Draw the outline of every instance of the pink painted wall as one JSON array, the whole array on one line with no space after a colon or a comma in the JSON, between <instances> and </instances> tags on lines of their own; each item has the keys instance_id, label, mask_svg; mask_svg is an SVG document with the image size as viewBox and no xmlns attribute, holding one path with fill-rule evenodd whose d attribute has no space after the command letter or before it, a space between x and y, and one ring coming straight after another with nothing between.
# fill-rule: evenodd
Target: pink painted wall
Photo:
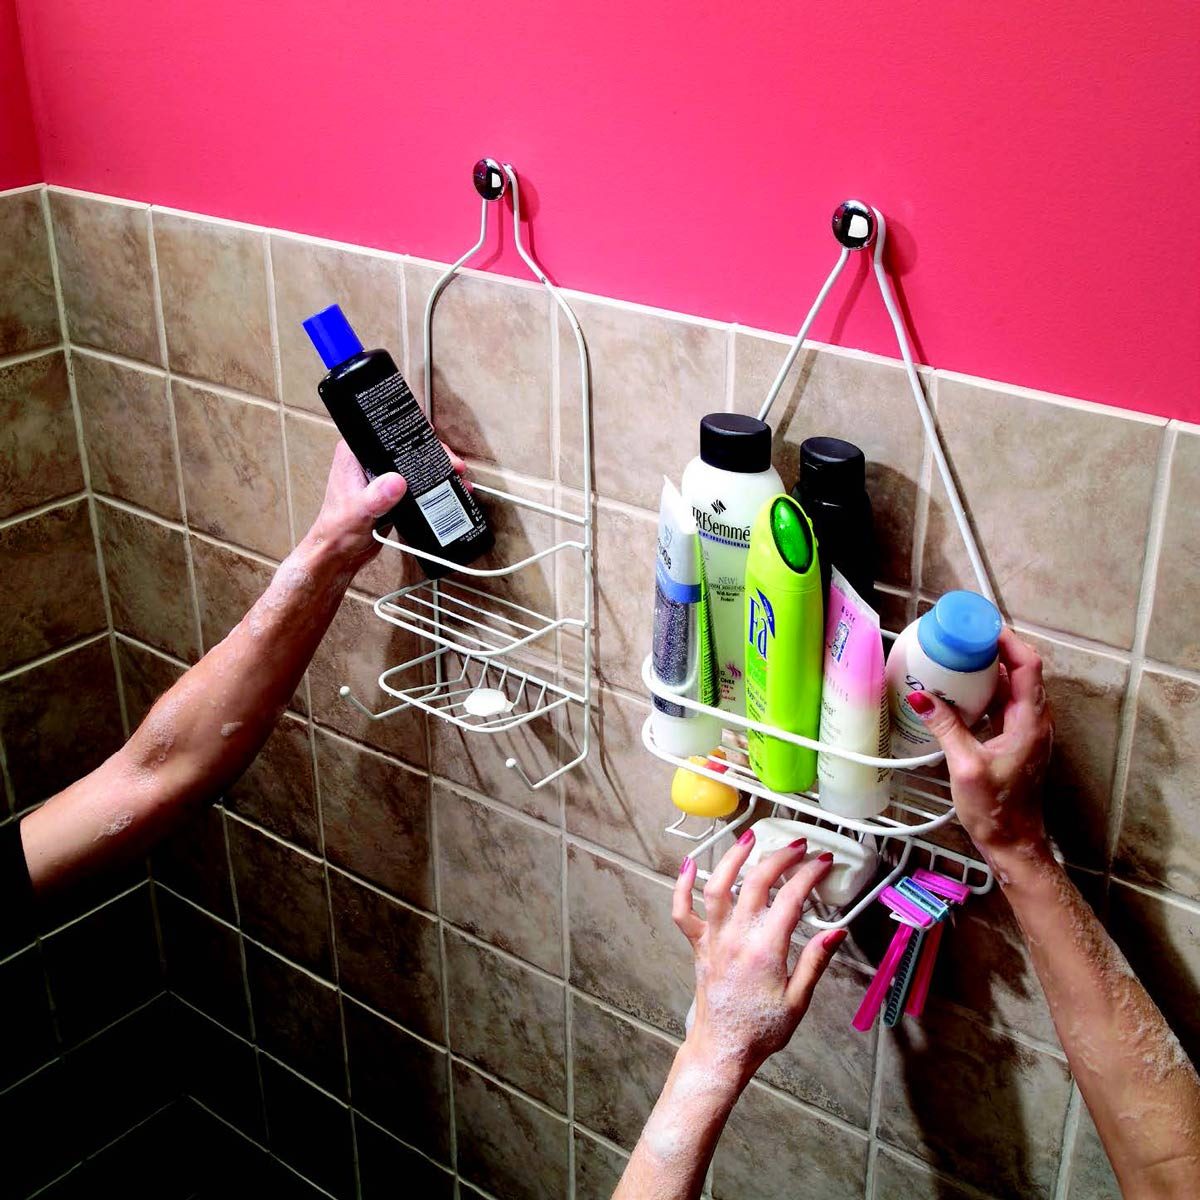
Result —
<instances>
[{"instance_id":1,"label":"pink painted wall","mask_svg":"<svg viewBox=\"0 0 1200 1200\"><path fill-rule=\"evenodd\" d=\"M835 253L827 222L837 200L854 193L883 208L895 232L893 260L923 358L939 366L1148 411L1200 419L1200 222L1197 218L1200 9L1192 0L1003 0L883 0L817 4L809 0L461 0L402 6L391 0L209 0L199 5L147 0L18 0L45 173L49 181L446 259L470 244L476 205L467 170L481 152L511 158L530 187L536 250L555 278L568 286L782 331L794 330ZM894 354L878 298L849 277L816 332L824 339ZM517 273L509 252L497 265Z\"/></svg>"},{"instance_id":2,"label":"pink painted wall","mask_svg":"<svg viewBox=\"0 0 1200 1200\"><path fill-rule=\"evenodd\" d=\"M0 0L0 190L38 182L42 179L38 148L30 106L16 11L14 0Z\"/></svg>"}]
</instances>

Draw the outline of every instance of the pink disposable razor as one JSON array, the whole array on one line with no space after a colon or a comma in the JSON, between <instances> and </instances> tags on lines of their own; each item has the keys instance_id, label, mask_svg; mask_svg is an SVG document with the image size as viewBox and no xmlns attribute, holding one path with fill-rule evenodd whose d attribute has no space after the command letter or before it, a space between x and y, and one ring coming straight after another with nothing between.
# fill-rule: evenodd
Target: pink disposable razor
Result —
<instances>
[{"instance_id":1,"label":"pink disposable razor","mask_svg":"<svg viewBox=\"0 0 1200 1200\"><path fill-rule=\"evenodd\" d=\"M970 888L963 883L942 874L919 867L912 875L913 880L944 899L960 904L964 902L971 893Z\"/></svg>"},{"instance_id":2,"label":"pink disposable razor","mask_svg":"<svg viewBox=\"0 0 1200 1200\"><path fill-rule=\"evenodd\" d=\"M883 889L879 897L880 901L899 915L902 919L852 1021L852 1027L863 1032L869 1031L885 1001L887 993L916 926L924 930L934 923L931 917L890 886Z\"/></svg>"},{"instance_id":3,"label":"pink disposable razor","mask_svg":"<svg viewBox=\"0 0 1200 1200\"><path fill-rule=\"evenodd\" d=\"M933 971L945 925L937 924L926 936L905 1006L905 1013L917 1018L921 1016L930 988ZM953 903L962 904L971 893L970 889L963 883L942 874L924 869L918 869L913 874L912 878L930 891Z\"/></svg>"},{"instance_id":4,"label":"pink disposable razor","mask_svg":"<svg viewBox=\"0 0 1200 1200\"><path fill-rule=\"evenodd\" d=\"M922 1015L924 1006L930 987L934 964L945 927L942 922L934 926L925 937L921 956L918 962L905 1007L905 1014L918 1018Z\"/></svg>"},{"instance_id":5,"label":"pink disposable razor","mask_svg":"<svg viewBox=\"0 0 1200 1200\"><path fill-rule=\"evenodd\" d=\"M879 898L883 903L908 921L924 929L928 927L934 923L934 918L928 913L909 900L894 888L889 886L883 889Z\"/></svg>"},{"instance_id":6,"label":"pink disposable razor","mask_svg":"<svg viewBox=\"0 0 1200 1200\"><path fill-rule=\"evenodd\" d=\"M852 1021L853 1027L863 1033L870 1030L883 1003L888 989L896 972L904 952L914 932L914 926L901 922Z\"/></svg>"}]
</instances>

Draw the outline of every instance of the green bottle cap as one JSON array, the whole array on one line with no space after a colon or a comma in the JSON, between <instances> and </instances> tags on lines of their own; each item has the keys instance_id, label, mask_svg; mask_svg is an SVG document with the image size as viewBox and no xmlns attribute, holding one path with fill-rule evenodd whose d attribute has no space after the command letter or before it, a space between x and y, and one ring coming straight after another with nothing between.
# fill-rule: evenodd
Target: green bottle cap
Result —
<instances>
[{"instance_id":1,"label":"green bottle cap","mask_svg":"<svg viewBox=\"0 0 1200 1200\"><path fill-rule=\"evenodd\" d=\"M813 562L813 541L811 529L800 508L789 498L781 497L772 505L771 518L771 527L776 548L782 559L791 570L799 574L807 573Z\"/></svg>"}]
</instances>

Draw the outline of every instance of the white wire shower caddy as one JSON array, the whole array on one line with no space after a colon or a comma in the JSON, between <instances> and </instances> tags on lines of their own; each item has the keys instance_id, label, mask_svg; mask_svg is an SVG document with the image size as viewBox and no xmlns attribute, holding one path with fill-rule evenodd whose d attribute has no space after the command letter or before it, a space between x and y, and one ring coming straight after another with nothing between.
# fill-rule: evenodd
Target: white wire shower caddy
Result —
<instances>
[{"instance_id":1,"label":"white wire shower caddy","mask_svg":"<svg viewBox=\"0 0 1200 1200\"><path fill-rule=\"evenodd\" d=\"M522 243L519 182L513 165L485 157L476 163L471 177L482 202L478 240L435 281L425 305L423 325L425 413L433 419L432 318L437 299L456 274L483 248L487 235L489 208L509 192L512 199L514 245L523 262L551 296L574 334L579 358L583 473L583 511L578 513L478 483L473 489L494 501L547 516L573 532L515 562L491 569L460 565L374 530L374 537L386 547L452 569L453 575L406 585L376 600L373 610L380 618L412 633L433 647L401 664L387 668L378 677L379 689L401 702L375 713L343 686L339 693L372 720L382 720L412 707L473 733L494 735L507 732L573 704L583 709L580 749L574 758L534 780L516 756L505 761L531 789L543 788L589 755L592 666L593 549L591 387L585 338L573 310ZM509 577L562 555L575 556L583 576L581 614L543 613L469 582ZM581 658L578 689L551 680L524 655L554 650L557 631L573 631L580 636ZM522 653L519 665L511 656Z\"/></svg>"},{"instance_id":2,"label":"white wire shower caddy","mask_svg":"<svg viewBox=\"0 0 1200 1200\"><path fill-rule=\"evenodd\" d=\"M956 819L947 781L932 770L945 759L941 752L900 759L884 759L833 746L680 696L655 678L650 654L642 666L643 684L650 693L681 707L713 716L723 725L726 757L715 766L690 761L656 745L650 716L642 724L642 741L647 750L673 766L734 787L750 799L742 812L729 822L713 821L699 833L686 830L686 813L667 826L664 832L697 844L690 853L695 859L727 842L761 811L759 801L771 805L772 816L797 816L872 845L886 866L873 886L849 906L839 911L815 905L805 915L806 922L823 929L845 927L908 868L915 850L929 869L947 865L976 895L988 892L994 883L991 868L978 858L937 844L929 837ZM881 211L855 200L846 200L835 211L832 224L841 251L793 341L757 415L765 421L820 309L853 252L872 247L872 268L901 353L907 380L982 595L995 597L915 367L907 335L883 259L887 225ZM745 752L744 732L752 730L862 765L892 769L892 802L882 815L866 818L848 818L821 807L818 792L780 793L765 786L751 770ZM697 877L707 879L711 873L701 862Z\"/></svg>"}]
</instances>

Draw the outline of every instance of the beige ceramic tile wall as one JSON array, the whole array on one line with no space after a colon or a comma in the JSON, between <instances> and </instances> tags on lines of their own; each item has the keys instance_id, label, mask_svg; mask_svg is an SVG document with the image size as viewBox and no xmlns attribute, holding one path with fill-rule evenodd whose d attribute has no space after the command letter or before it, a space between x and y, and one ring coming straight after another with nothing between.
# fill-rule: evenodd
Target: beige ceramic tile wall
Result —
<instances>
[{"instance_id":1,"label":"beige ceramic tile wall","mask_svg":"<svg viewBox=\"0 0 1200 1200\"><path fill-rule=\"evenodd\" d=\"M16 822L36 805L103 761L124 740L110 602L153 641L169 641L183 654L189 644L168 621L144 609L143 594L111 596L105 585L105 550L118 550L114 570L145 585L144 559L160 527L122 512L106 525L89 493L82 429L88 421L75 394L69 350L64 349L46 193L41 188L0 195L0 773L3 783L0 823ZM15 940L5 914L0 914L0 1106L7 1135L4 1194L23 1196L61 1176L174 1097L146 1079L147 1056L164 986L144 862L43 905L30 945ZM66 1116L69 1098L105 1111L103 1118L79 1123ZM117 206L91 206L80 214L120 225L128 211ZM122 1047L128 1059L121 1086L102 1064ZM141 537L125 538L121 521L136 520ZM153 499L153 480L146 479L138 498ZM73 331L84 339L98 332L86 324ZM134 466L129 453L119 460L122 471ZM100 331L117 338L115 323ZM85 236L74 224L70 236Z\"/></svg>"},{"instance_id":2,"label":"beige ceramic tile wall","mask_svg":"<svg viewBox=\"0 0 1200 1200\"><path fill-rule=\"evenodd\" d=\"M509 746L427 729L420 717L370 725L336 698L344 680L370 703L374 674L414 647L371 615L367 599L411 576L387 558L359 577L270 751L225 802L155 858L156 889L188 929L173 939L169 965L221 945L223 968L175 988L234 1056L257 1046L274 1152L336 1195L369 1194L369 1158L384 1152L422 1165L430 1194L606 1197L665 1074L691 992L689 959L667 916L670 877L684 847L666 837L668 772L641 750L639 666L648 641L656 479L682 471L705 410L753 410L784 353L785 338L578 296L595 381L597 686L592 756L559 787L529 794L502 765L510 750L543 772L579 744L579 721L530 731ZM130 714L230 626L316 512L334 432L314 396L320 365L295 326L302 316L336 300L367 339L387 343L419 392L425 373L420 311L435 265L243 226L54 192L52 204L73 361ZM1197 1055L1194 995L1200 975L1200 891L1192 784L1200 758L1200 659L1190 622L1200 554L1196 499L1200 430L931 370L924 373L950 459L1006 612L1044 655L1061 735L1048 803L1063 848ZM715 1196L780 1200L803 1178L825 1196L1071 1196L1103 1172L1027 957L998 895L959 923L938 981L939 1001L926 1024L864 1039L846 1028L864 977L847 961L824 986L794 1045L752 1085L715 1157ZM470 275L451 287L435 322L435 417L481 472L503 471L509 485L580 506L580 427L575 352L542 292L525 283ZM817 432L847 436L865 446L884 545L882 573L893 627L941 590L970 579L897 362L819 347L802 355L774 413L779 461L791 476L800 439ZM533 594L578 610L580 577L563 564L527 584ZM261 1139L258 1086L249 1113L215 1090L209 1106ZM30 645L59 617L37 592L37 628L16 622L12 635ZM530 521L505 531L513 545L541 543L550 534ZM71 522L57 515L44 537L70 557ZM321 1112L333 1125L325 1146L299 1132ZM562 667L578 667L579 642L562 638ZM354 1138L360 1176L337 1158ZM35 288L27 321L40 320Z\"/></svg>"}]
</instances>

